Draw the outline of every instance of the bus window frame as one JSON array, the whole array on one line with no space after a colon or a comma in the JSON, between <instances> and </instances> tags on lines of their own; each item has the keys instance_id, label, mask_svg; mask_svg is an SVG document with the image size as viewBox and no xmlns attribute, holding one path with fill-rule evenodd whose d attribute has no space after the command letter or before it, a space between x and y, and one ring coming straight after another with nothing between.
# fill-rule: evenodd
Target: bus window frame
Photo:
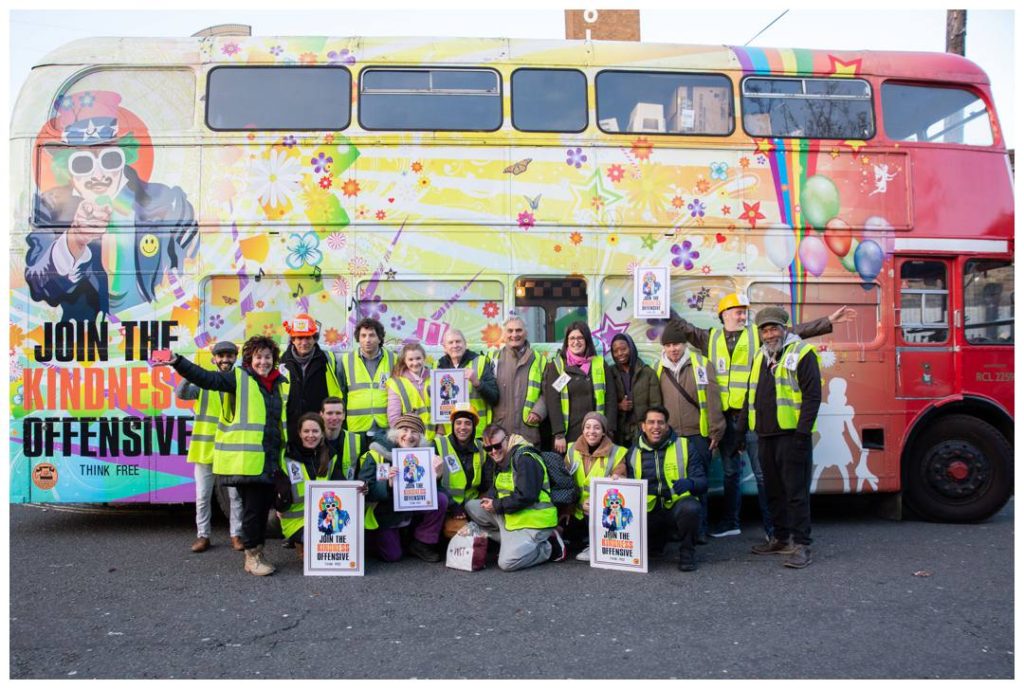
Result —
<instances>
[{"instance_id":1,"label":"bus window frame","mask_svg":"<svg viewBox=\"0 0 1024 689\"><path fill-rule=\"evenodd\" d=\"M356 92L356 117L359 127L363 130L369 132L462 132L487 133L499 131L505 126L504 101L504 81L502 73L497 68L472 66L424 66L389 65L385 66L366 66L359 73ZM363 79L364 75L370 72L403 71L425 72L443 71L481 72L486 71L494 74L497 79L497 97L499 105L499 120L496 127L489 129L474 129L452 128L445 129L427 128L387 128L367 127L362 118ZM490 95L474 92L465 92L457 95ZM409 91L408 95L416 95L415 91ZM372 93L369 95L386 95Z\"/></svg>"},{"instance_id":2,"label":"bus window frame","mask_svg":"<svg viewBox=\"0 0 1024 689\"><path fill-rule=\"evenodd\" d=\"M764 74L751 74L743 77L740 81L740 102L742 106L745 97L754 98L816 100L835 100L868 101L871 115L871 133L863 138L846 136L840 137L824 137L785 135L770 133L766 135L756 135L749 132L744 123L743 128L744 133L753 138L771 138L825 141L850 140L861 141L869 141L877 138L879 132L878 121L878 113L875 107L875 92L870 81L860 77L835 77L816 75L795 76ZM808 81L841 81L862 81L868 88L868 97L813 95L808 95L803 84ZM746 83L752 79L769 79L785 81L801 81L803 94L760 94L748 96L745 90ZM739 119L745 118L745 108Z\"/></svg>"},{"instance_id":3,"label":"bus window frame","mask_svg":"<svg viewBox=\"0 0 1024 689\"><path fill-rule=\"evenodd\" d=\"M600 70L595 74L593 83L595 120L600 131L605 134L626 136L685 137L701 137L726 138L732 136L736 131L736 122L738 113L735 95L735 83L729 74L720 72L704 72L610 68ZM620 131L608 131L601 127L599 114L600 92L598 84L601 75L606 73L639 74L660 74L684 77L693 76L723 77L728 83L728 89L732 126L728 132L719 134L715 133L694 132L690 133L682 132L643 132L624 129Z\"/></svg>"},{"instance_id":4,"label":"bus window frame","mask_svg":"<svg viewBox=\"0 0 1024 689\"><path fill-rule=\"evenodd\" d=\"M550 68L536 67L518 67L509 74L509 123L514 131L529 134L542 134L546 133L557 134L577 134L585 132L590 126L590 104L588 95L590 88L590 83L585 72L579 69L555 67ZM515 123L514 91L513 84L515 76L519 71L546 72L575 72L582 76L584 81L584 102L583 106L584 116L584 123L582 128L577 130L553 130L549 129L539 130L527 130L518 128Z\"/></svg>"},{"instance_id":5,"label":"bus window frame","mask_svg":"<svg viewBox=\"0 0 1024 689\"><path fill-rule=\"evenodd\" d=\"M220 132L249 132L258 131L277 132L281 131L296 132L344 131L352 127L353 101L351 94L351 86L353 82L352 72L345 65L327 64L288 64L268 64L246 65L220 64L209 69L205 75L204 110L203 124L209 131ZM347 123L343 128L318 129L292 127L274 128L257 127L253 128L220 128L211 126L209 120L211 74L224 68L231 69L329 69L344 70L349 76Z\"/></svg>"},{"instance_id":6,"label":"bus window frame","mask_svg":"<svg viewBox=\"0 0 1024 689\"><path fill-rule=\"evenodd\" d=\"M994 103L985 92L970 83L947 81L943 82L912 80L897 78L888 78L879 83L878 95L881 114L881 130L888 140L901 146L956 147L972 150L992 149L1005 146L1005 142L1002 137L1002 131L997 122L993 121L995 110ZM885 126L885 112L883 97L883 92L886 85L955 90L969 92L982 102L984 114L988 116L989 131L992 141L988 144L976 144L960 142L945 142L918 138L913 140L894 138ZM964 126L978 115L957 125ZM952 127L939 133L944 134Z\"/></svg>"}]
</instances>

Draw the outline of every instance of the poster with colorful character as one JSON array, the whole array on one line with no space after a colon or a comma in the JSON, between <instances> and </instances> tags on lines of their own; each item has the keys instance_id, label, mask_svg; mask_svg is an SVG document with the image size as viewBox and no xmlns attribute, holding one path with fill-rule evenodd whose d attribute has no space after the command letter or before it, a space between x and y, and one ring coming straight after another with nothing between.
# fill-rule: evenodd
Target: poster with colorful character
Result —
<instances>
[{"instance_id":1,"label":"poster with colorful character","mask_svg":"<svg viewBox=\"0 0 1024 689\"><path fill-rule=\"evenodd\" d=\"M363 576L365 563L364 548L364 496L357 491L363 482L357 481L312 481L306 483L305 505L304 552L303 573L307 576Z\"/></svg>"},{"instance_id":2,"label":"poster with colorful character","mask_svg":"<svg viewBox=\"0 0 1024 689\"><path fill-rule=\"evenodd\" d=\"M422 448L393 448L392 453L392 463L398 470L393 489L394 511L416 511L437 509L437 487L433 464L434 449L427 447Z\"/></svg>"},{"instance_id":3,"label":"poster with colorful character","mask_svg":"<svg viewBox=\"0 0 1024 689\"><path fill-rule=\"evenodd\" d=\"M648 571L647 547L647 519L646 504L647 480L593 478L590 483L590 567L645 573Z\"/></svg>"},{"instance_id":4,"label":"poster with colorful character","mask_svg":"<svg viewBox=\"0 0 1024 689\"><path fill-rule=\"evenodd\" d=\"M668 267L641 266L636 268L634 272L634 318L641 319L664 319L670 316L670 276Z\"/></svg>"},{"instance_id":5,"label":"poster with colorful character","mask_svg":"<svg viewBox=\"0 0 1024 689\"><path fill-rule=\"evenodd\" d=\"M431 371L430 384L431 422L437 424L448 423L452 412L458 405L469 403L469 387L466 380L466 369L435 369Z\"/></svg>"}]
</instances>

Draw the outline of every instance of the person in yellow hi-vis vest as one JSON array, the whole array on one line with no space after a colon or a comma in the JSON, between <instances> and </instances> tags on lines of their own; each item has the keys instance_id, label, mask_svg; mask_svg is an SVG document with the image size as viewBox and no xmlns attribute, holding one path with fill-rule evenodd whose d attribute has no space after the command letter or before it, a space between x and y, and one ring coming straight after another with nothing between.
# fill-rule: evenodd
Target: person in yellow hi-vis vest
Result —
<instances>
[{"instance_id":1,"label":"person in yellow hi-vis vest","mask_svg":"<svg viewBox=\"0 0 1024 689\"><path fill-rule=\"evenodd\" d=\"M538 450L516 435L509 435L504 427L491 423L483 432L483 447L495 464L494 484L480 498L466 502L465 510L470 519L485 529L490 539L500 543L498 567L506 571L520 570L549 561L564 561L567 554L566 546L556 529L558 517L557 509L551 499L547 470Z\"/></svg>"},{"instance_id":2,"label":"person in yellow hi-vis vest","mask_svg":"<svg viewBox=\"0 0 1024 689\"><path fill-rule=\"evenodd\" d=\"M647 479L648 552L653 556L661 553L670 534L676 529L681 539L678 566L679 571L693 571L696 567L696 537L699 526L700 506L696 497L707 492L707 479L702 463L698 461L685 437L678 437L669 424L670 415L664 406L651 406L644 414L640 437L630 449L626 457L627 478Z\"/></svg>"},{"instance_id":3,"label":"person in yellow hi-vis vest","mask_svg":"<svg viewBox=\"0 0 1024 689\"><path fill-rule=\"evenodd\" d=\"M757 314L756 321L762 345L753 360L749 389L744 408L744 428L756 432L770 509L775 530L774 537L766 543L755 545L752 550L757 554L786 554L785 567L802 568L811 563L810 488L813 470L812 439L821 402L822 383L817 350L786 329L789 319L785 309L767 306Z\"/></svg>"},{"instance_id":4,"label":"person in yellow hi-vis vest","mask_svg":"<svg viewBox=\"0 0 1024 689\"><path fill-rule=\"evenodd\" d=\"M480 419L471 404L465 403L456 406L450 415L452 430L448 435L438 434L434 441L435 448L442 461L441 489L449 496L449 515L455 517L465 517L464 505L466 501L477 498L480 490L485 468L493 470L493 466L482 447L482 441L476 437L476 430Z\"/></svg>"},{"instance_id":5,"label":"person in yellow hi-vis vest","mask_svg":"<svg viewBox=\"0 0 1024 689\"><path fill-rule=\"evenodd\" d=\"M445 353L438 361L437 370L461 368L466 369L466 379L469 386L469 402L477 412L480 421L477 427L477 438L482 432L483 428L491 422L493 407L499 399L499 392L492 364L483 356L476 352L467 349L465 337L461 330L449 329L445 334L442 342ZM443 430L438 431L446 435L451 433L451 424L443 424Z\"/></svg>"},{"instance_id":6,"label":"person in yellow hi-vis vest","mask_svg":"<svg viewBox=\"0 0 1024 689\"><path fill-rule=\"evenodd\" d=\"M344 430L345 410L343 401L338 397L328 396L322 403L320 413L325 428L326 442L331 453L338 457L341 478L337 480L354 480L358 472L358 462L364 451L362 435Z\"/></svg>"},{"instance_id":7,"label":"person in yellow hi-vis vest","mask_svg":"<svg viewBox=\"0 0 1024 689\"><path fill-rule=\"evenodd\" d=\"M603 357L597 355L589 326L584 321L575 321L567 327L562 347L550 361L544 375L543 388L553 436L553 450L562 455L580 435L584 416L590 411L597 411L603 414L608 421L610 433L614 434L617 418L616 387L610 370Z\"/></svg>"},{"instance_id":8,"label":"person in yellow hi-vis vest","mask_svg":"<svg viewBox=\"0 0 1024 689\"><path fill-rule=\"evenodd\" d=\"M395 355L383 348L385 334L383 325L374 318L365 317L356 324L354 332L358 347L341 358L343 373L341 380L341 396L344 401L347 413L346 425L347 431L361 433L367 443L388 429L386 382L395 363Z\"/></svg>"},{"instance_id":9,"label":"person in yellow hi-vis vest","mask_svg":"<svg viewBox=\"0 0 1024 689\"><path fill-rule=\"evenodd\" d=\"M493 409L492 421L506 428L510 433L519 435L535 446L540 447L541 439L540 425L547 417L546 403L542 394L543 376L547 363L544 353L536 350L530 345L524 320L518 316L511 316L505 321L503 331L503 346L490 354L498 391L498 400Z\"/></svg>"},{"instance_id":10,"label":"person in yellow hi-vis vest","mask_svg":"<svg viewBox=\"0 0 1024 689\"><path fill-rule=\"evenodd\" d=\"M763 476L757 454L757 438L752 434L742 434L737 431L750 373L751 358L761 345L757 329L748 322L749 299L745 293L732 293L720 300L716 310L722 326L709 329L695 327L674 312L664 331L666 335L680 337L707 357L715 370L727 426L718 449L722 459L724 503L722 519L710 535L716 538L740 535L741 482L741 454L746 451L757 486L759 504L766 541L772 537L772 525L765 492ZM832 333L833 325L855 320L857 311L844 305L826 317L793 326L793 332L804 339Z\"/></svg>"},{"instance_id":11,"label":"person in yellow hi-vis vest","mask_svg":"<svg viewBox=\"0 0 1024 689\"><path fill-rule=\"evenodd\" d=\"M297 435L297 419L305 413L319 412L323 399L329 396L340 397L342 393L340 384L341 372L335 352L323 350L319 344L320 330L319 323L307 314L301 313L290 321L284 321L283 326L289 337L289 344L280 361L286 367L290 385L289 397L286 413L289 437Z\"/></svg>"},{"instance_id":12,"label":"person in yellow hi-vis vest","mask_svg":"<svg viewBox=\"0 0 1024 689\"><path fill-rule=\"evenodd\" d=\"M431 422L430 381L430 369L425 364L426 352L420 343L406 343L400 351L391 374L386 382L387 394L387 416L389 425L393 427L398 418L406 413L420 417L425 427L424 437L428 442L433 441L437 429Z\"/></svg>"},{"instance_id":13,"label":"person in yellow hi-vis vest","mask_svg":"<svg viewBox=\"0 0 1024 689\"><path fill-rule=\"evenodd\" d=\"M194 464L195 468L197 538L191 547L192 552L203 552L210 547L212 500L215 482L212 467L216 428L221 414L221 394L201 389L183 378L175 390L176 397L183 400L197 400L192 431L189 441L188 462ZM232 549L238 551L244 550L241 537L242 504L236 488L230 486L227 490L230 503L229 530ZM220 341L211 348L212 362L218 370L227 371L233 369L238 353L238 348L232 341Z\"/></svg>"},{"instance_id":14,"label":"person in yellow hi-vis vest","mask_svg":"<svg viewBox=\"0 0 1024 689\"><path fill-rule=\"evenodd\" d=\"M570 544L578 542L585 544L589 536L590 498L589 487L591 478L626 477L626 467L624 461L628 448L617 445L609 434L607 420L600 412L589 412L584 419L582 432L565 457L567 468L574 478L579 492L578 502L563 519L563 523L567 522L564 533ZM590 555L589 545L585 546L576 556L577 560L589 562Z\"/></svg>"},{"instance_id":15,"label":"person in yellow hi-vis vest","mask_svg":"<svg viewBox=\"0 0 1024 689\"><path fill-rule=\"evenodd\" d=\"M243 344L241 366L229 371L207 371L180 356L172 354L169 362L154 365L171 365L178 373L202 389L227 393L231 396L231 403L222 410L215 438L213 472L224 477L223 484L236 486L243 504L242 537L245 550L245 571L260 576L272 574L276 569L263 558L268 513L275 503L275 475L279 473L285 442L285 407L288 394L288 380L278 370L280 351L276 342L265 336L253 336Z\"/></svg>"}]
</instances>

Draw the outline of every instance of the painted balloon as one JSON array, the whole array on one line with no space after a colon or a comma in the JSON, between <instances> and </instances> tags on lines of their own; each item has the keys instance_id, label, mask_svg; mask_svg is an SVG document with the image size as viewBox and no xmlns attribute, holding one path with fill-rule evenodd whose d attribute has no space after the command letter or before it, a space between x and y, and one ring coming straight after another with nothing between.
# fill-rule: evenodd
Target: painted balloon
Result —
<instances>
[{"instance_id":1,"label":"painted balloon","mask_svg":"<svg viewBox=\"0 0 1024 689\"><path fill-rule=\"evenodd\" d=\"M879 216L871 216L865 220L863 234L864 238L874 240L883 250L886 255L893 254L895 239L892 225L886 218Z\"/></svg>"},{"instance_id":2,"label":"painted balloon","mask_svg":"<svg viewBox=\"0 0 1024 689\"><path fill-rule=\"evenodd\" d=\"M854 262L857 272L864 280L868 281L872 280L878 275L881 270L884 259L884 253L880 245L873 240L868 239L860 243L854 254Z\"/></svg>"},{"instance_id":3,"label":"painted balloon","mask_svg":"<svg viewBox=\"0 0 1024 689\"><path fill-rule=\"evenodd\" d=\"M828 252L824 242L818 236L813 234L809 234L802 239L799 248L799 257L805 269L814 276L819 276L824 272L828 258Z\"/></svg>"},{"instance_id":4,"label":"painted balloon","mask_svg":"<svg viewBox=\"0 0 1024 689\"><path fill-rule=\"evenodd\" d=\"M859 246L859 241L855 238L851 240L850 250L840 260L841 264L850 272L856 272L856 268L854 259L856 251Z\"/></svg>"},{"instance_id":5,"label":"painted balloon","mask_svg":"<svg viewBox=\"0 0 1024 689\"><path fill-rule=\"evenodd\" d=\"M827 177L820 175L815 175L807 179L801 190L800 197L801 212L808 223L820 231L825 227L829 220L837 216L840 208L839 192L835 184Z\"/></svg>"},{"instance_id":6,"label":"painted balloon","mask_svg":"<svg viewBox=\"0 0 1024 689\"><path fill-rule=\"evenodd\" d=\"M826 225L826 229L824 234L826 243L831 251L839 257L844 257L849 253L851 248L852 234L850 227L845 221L839 218L832 218Z\"/></svg>"},{"instance_id":7,"label":"painted balloon","mask_svg":"<svg viewBox=\"0 0 1024 689\"><path fill-rule=\"evenodd\" d=\"M765 236L765 248L768 257L774 265L781 269L786 269L791 263L795 253L796 245L793 231L781 231L783 232L772 233Z\"/></svg>"}]
</instances>

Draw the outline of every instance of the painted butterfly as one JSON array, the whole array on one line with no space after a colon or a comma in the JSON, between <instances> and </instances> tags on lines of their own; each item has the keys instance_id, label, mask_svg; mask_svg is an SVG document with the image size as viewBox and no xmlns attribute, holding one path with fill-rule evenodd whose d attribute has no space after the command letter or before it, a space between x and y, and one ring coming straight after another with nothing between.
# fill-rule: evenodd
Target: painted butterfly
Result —
<instances>
[{"instance_id":1,"label":"painted butterfly","mask_svg":"<svg viewBox=\"0 0 1024 689\"><path fill-rule=\"evenodd\" d=\"M527 158L517 162L512 165L505 168L503 172L517 175L521 174L527 170L528 166L532 161L532 158Z\"/></svg>"}]
</instances>

